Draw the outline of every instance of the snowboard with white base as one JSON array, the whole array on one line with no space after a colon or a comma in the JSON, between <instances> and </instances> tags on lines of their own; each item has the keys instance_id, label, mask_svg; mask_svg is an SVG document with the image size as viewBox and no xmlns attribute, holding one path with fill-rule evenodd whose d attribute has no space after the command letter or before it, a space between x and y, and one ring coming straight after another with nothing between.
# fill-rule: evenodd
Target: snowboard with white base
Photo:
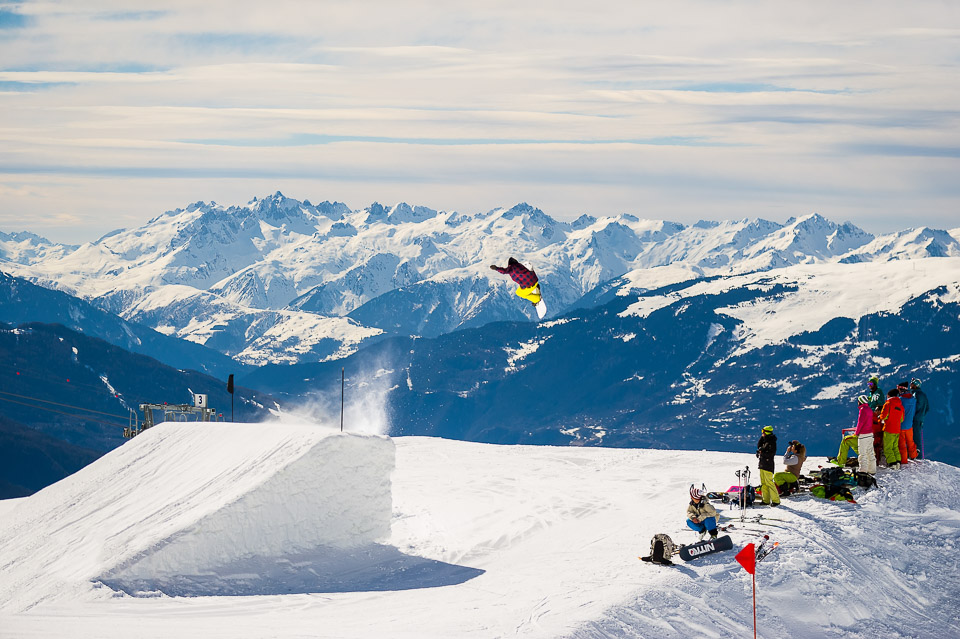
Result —
<instances>
[{"instance_id":1,"label":"snowboard with white base","mask_svg":"<svg viewBox=\"0 0 960 639\"><path fill-rule=\"evenodd\" d=\"M542 320L545 316L546 312L546 306L542 298L535 306L536 311L538 316L538 318Z\"/></svg>"}]
</instances>

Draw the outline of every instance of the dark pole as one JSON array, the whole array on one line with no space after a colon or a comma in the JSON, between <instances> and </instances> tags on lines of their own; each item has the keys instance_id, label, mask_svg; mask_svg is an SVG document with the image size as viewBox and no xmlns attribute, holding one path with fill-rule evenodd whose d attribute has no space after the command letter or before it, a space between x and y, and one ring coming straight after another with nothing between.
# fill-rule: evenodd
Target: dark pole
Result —
<instances>
[{"instance_id":1,"label":"dark pole","mask_svg":"<svg viewBox=\"0 0 960 639\"><path fill-rule=\"evenodd\" d=\"M230 374L228 378L227 389L231 396L231 422L235 421L234 420L234 375Z\"/></svg>"},{"instance_id":2,"label":"dark pole","mask_svg":"<svg viewBox=\"0 0 960 639\"><path fill-rule=\"evenodd\" d=\"M343 432L344 406L344 369L342 366L341 373L341 432Z\"/></svg>"}]
</instances>

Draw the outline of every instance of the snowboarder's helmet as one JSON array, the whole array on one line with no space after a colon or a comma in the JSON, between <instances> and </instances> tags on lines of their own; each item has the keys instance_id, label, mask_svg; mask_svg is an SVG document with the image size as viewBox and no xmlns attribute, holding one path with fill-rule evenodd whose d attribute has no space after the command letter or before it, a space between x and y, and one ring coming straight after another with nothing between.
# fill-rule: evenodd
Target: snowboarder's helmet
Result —
<instances>
[{"instance_id":1,"label":"snowboarder's helmet","mask_svg":"<svg viewBox=\"0 0 960 639\"><path fill-rule=\"evenodd\" d=\"M869 402L869 398L865 395L860 395L857 399L858 403L861 404L868 404Z\"/></svg>"},{"instance_id":2,"label":"snowboarder's helmet","mask_svg":"<svg viewBox=\"0 0 960 639\"><path fill-rule=\"evenodd\" d=\"M879 380L877 376L871 376L868 381L868 383L876 385L878 385Z\"/></svg>"},{"instance_id":3,"label":"snowboarder's helmet","mask_svg":"<svg viewBox=\"0 0 960 639\"><path fill-rule=\"evenodd\" d=\"M762 432L767 433L773 433L773 427L771 426L765 426L764 428L763 426Z\"/></svg>"},{"instance_id":4,"label":"snowboarder's helmet","mask_svg":"<svg viewBox=\"0 0 960 639\"><path fill-rule=\"evenodd\" d=\"M913 378L910 383L911 388L920 388L921 386L921 380L917 379L918 378Z\"/></svg>"},{"instance_id":5,"label":"snowboarder's helmet","mask_svg":"<svg viewBox=\"0 0 960 639\"><path fill-rule=\"evenodd\" d=\"M696 485L691 485L690 490L690 497L695 500L703 498L703 493L701 489L694 486Z\"/></svg>"}]
</instances>

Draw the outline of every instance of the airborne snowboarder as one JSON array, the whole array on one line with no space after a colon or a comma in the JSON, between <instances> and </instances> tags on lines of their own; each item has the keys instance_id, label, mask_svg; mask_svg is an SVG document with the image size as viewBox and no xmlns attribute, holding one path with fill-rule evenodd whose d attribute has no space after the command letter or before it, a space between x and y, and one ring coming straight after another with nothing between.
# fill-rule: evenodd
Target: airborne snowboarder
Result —
<instances>
[{"instance_id":1,"label":"airborne snowboarder","mask_svg":"<svg viewBox=\"0 0 960 639\"><path fill-rule=\"evenodd\" d=\"M518 285L518 289L515 291L516 295L532 303L536 308L539 318L543 318L546 308L542 300L539 282L535 271L528 269L515 258L510 257L506 267L491 265L490 268L500 273L509 275Z\"/></svg>"}]
</instances>

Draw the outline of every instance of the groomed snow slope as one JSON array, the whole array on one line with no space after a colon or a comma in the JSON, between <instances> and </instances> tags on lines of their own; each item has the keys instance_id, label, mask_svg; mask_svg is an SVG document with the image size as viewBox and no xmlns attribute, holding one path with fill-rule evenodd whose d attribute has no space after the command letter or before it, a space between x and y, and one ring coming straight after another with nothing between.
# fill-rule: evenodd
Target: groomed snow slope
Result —
<instances>
[{"instance_id":1,"label":"groomed snow slope","mask_svg":"<svg viewBox=\"0 0 960 639\"><path fill-rule=\"evenodd\" d=\"M390 475L394 466L394 443L386 437L351 435L316 427L274 424L164 423L147 431L72 476L26 499L3 518L8 523L0 528L0 613L28 610L44 602L83 599L97 579L131 592L146 586L168 591L196 587L197 576L218 572L242 562L276 558L322 547L344 549L373 544L389 535L391 511ZM208 580L205 585L222 592L230 586Z\"/></svg>"},{"instance_id":2,"label":"groomed snow slope","mask_svg":"<svg viewBox=\"0 0 960 639\"><path fill-rule=\"evenodd\" d=\"M7 637L227 637L444 637L745 637L751 635L750 581L729 552L666 568L638 562L655 532L666 532L682 543L694 538L682 525L691 481L722 489L736 482L734 471L757 462L752 454L675 451L498 446L413 437L396 439L392 531L382 546L369 546L347 555L324 550L277 558L296 587L252 596L168 596L155 591L131 597L92 580L115 562L108 546L95 554L92 549L123 532L129 539L147 534L146 518L129 511L95 512L82 501L61 500L58 510L45 507L47 491L22 501L0 525L0 587L4 597L29 587L38 606L8 606L0 614L0 635ZM960 468L927 461L878 475L882 488L866 493L857 488L860 504L836 503L805 496L792 498L779 509L752 509L787 520L789 527L767 529L782 547L760 566L757 576L760 637L960 637L956 611L960 602ZM79 473L61 483L90 496L103 489L100 475ZM325 582L316 566L341 569L338 583ZM182 481L202 484L203 469L188 468ZM752 539L756 532L732 532L737 549ZM39 539L30 553L17 550L29 537L26 527ZM58 541L68 520L75 546ZM12 551L16 556L17 584L9 581ZM213 572L212 584L227 584L231 575ZM221 499L212 489L201 502ZM172 460L162 448L148 452ZM268 581L254 571L246 579ZM54 564L53 553L68 553ZM102 535L100 525L117 532ZM244 459L260 455L248 449ZM269 564L250 568L271 571Z\"/></svg>"}]
</instances>

